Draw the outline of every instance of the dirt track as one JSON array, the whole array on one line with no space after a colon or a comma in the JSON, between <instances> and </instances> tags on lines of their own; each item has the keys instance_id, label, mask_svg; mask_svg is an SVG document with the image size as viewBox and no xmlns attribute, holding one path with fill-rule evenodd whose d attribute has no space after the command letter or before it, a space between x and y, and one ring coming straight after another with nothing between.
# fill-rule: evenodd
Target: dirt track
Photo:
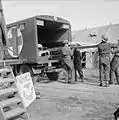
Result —
<instances>
[{"instance_id":1,"label":"dirt track","mask_svg":"<svg viewBox=\"0 0 119 120\"><path fill-rule=\"evenodd\" d=\"M92 70L88 69L84 71L85 75L85 81L84 83L70 84L66 84L62 81L49 82L48 80L36 84L36 89L40 91L41 95L41 99L36 100L28 107L28 111L30 116L30 120L113 120L113 113L119 106L119 86L117 85L111 85L111 86L107 88L98 86L99 85L98 78L98 71L94 69Z\"/></svg>"}]
</instances>

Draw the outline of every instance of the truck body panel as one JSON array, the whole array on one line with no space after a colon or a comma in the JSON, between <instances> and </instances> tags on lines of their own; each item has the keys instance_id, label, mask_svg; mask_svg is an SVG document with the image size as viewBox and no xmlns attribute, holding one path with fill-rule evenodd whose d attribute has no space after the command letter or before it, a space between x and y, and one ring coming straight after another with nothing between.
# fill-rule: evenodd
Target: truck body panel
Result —
<instances>
[{"instance_id":1,"label":"truck body panel","mask_svg":"<svg viewBox=\"0 0 119 120\"><path fill-rule=\"evenodd\" d=\"M29 18L29 20L24 20L14 23L10 24L7 26L8 30L12 27L16 26L17 27L18 27L19 29L20 25L24 25L24 28L22 29L20 29L23 37L23 47L20 54L19 55L19 59L23 60L24 59L30 60L31 62L36 60L37 58L36 59L37 50L35 46L36 46L35 42L36 38L35 32L36 28L35 30L35 25L34 23L35 19L33 18Z\"/></svg>"},{"instance_id":2,"label":"truck body panel","mask_svg":"<svg viewBox=\"0 0 119 120\"><path fill-rule=\"evenodd\" d=\"M40 15L42 16L38 16L32 17L27 19L12 23L8 25L7 26L8 30L13 27L15 26L20 29L21 32L23 37L23 47L20 53L18 58L21 60L25 60L24 59L29 63L41 63L45 62L49 63L47 56L41 56L43 57L38 56L38 44L42 44L43 46L44 47L51 50L52 49L53 49L56 47L62 47L63 43L63 41L67 39L70 41L71 41L71 27L68 21L65 20L61 18L52 16L44 15ZM52 62L54 61L49 61ZM10 58L12 58L11 56Z\"/></svg>"}]
</instances>

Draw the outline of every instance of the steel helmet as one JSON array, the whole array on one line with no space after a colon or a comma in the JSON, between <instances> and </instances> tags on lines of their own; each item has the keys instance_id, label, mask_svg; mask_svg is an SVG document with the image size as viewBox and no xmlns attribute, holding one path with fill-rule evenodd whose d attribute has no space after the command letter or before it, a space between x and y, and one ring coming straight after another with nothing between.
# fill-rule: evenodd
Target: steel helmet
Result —
<instances>
[{"instance_id":1,"label":"steel helmet","mask_svg":"<svg viewBox=\"0 0 119 120\"><path fill-rule=\"evenodd\" d=\"M103 34L101 38L103 39L101 40L107 42L108 40L108 36L104 34Z\"/></svg>"}]
</instances>

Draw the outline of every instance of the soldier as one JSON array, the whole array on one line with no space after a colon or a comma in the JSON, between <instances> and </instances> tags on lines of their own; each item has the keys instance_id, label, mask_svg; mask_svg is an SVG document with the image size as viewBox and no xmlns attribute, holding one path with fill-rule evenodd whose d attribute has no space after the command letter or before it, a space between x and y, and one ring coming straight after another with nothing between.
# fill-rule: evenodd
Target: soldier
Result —
<instances>
[{"instance_id":1,"label":"soldier","mask_svg":"<svg viewBox=\"0 0 119 120\"><path fill-rule=\"evenodd\" d=\"M62 43L64 43L64 46L61 51L62 57L62 65L64 68L66 72L66 83L70 83L74 84L75 83L74 76L73 72L74 72L73 58L73 53L70 48L69 46L68 48L68 40L66 40Z\"/></svg>"},{"instance_id":2,"label":"soldier","mask_svg":"<svg viewBox=\"0 0 119 120\"><path fill-rule=\"evenodd\" d=\"M105 35L102 35L102 42L98 45L99 59L99 72L100 82L100 86L103 86L108 87L109 85L109 81L110 67L110 58L111 48L115 47L115 45L113 44L107 43L108 39L109 38Z\"/></svg>"},{"instance_id":3,"label":"soldier","mask_svg":"<svg viewBox=\"0 0 119 120\"><path fill-rule=\"evenodd\" d=\"M82 83L84 80L83 71L82 70L81 57L81 53L79 49L78 48L74 48L73 57L74 55L74 61L75 75L75 81L77 81L77 70L80 77Z\"/></svg>"},{"instance_id":4,"label":"soldier","mask_svg":"<svg viewBox=\"0 0 119 120\"><path fill-rule=\"evenodd\" d=\"M115 55L114 56L110 64L110 68L111 66L110 71L110 79L109 84L113 84L114 74L115 74L118 86L119 84L119 39L118 42L118 47L114 50L111 52Z\"/></svg>"}]
</instances>

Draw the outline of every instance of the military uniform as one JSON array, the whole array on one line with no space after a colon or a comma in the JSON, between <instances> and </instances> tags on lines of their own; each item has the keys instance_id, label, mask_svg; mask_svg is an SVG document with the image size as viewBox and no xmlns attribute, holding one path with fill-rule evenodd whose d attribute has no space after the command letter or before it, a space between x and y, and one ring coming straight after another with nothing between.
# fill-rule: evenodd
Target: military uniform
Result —
<instances>
[{"instance_id":1,"label":"military uniform","mask_svg":"<svg viewBox=\"0 0 119 120\"><path fill-rule=\"evenodd\" d=\"M75 79L74 78L74 67L72 59L73 55L73 53L69 47L68 46L64 46L61 51L62 57L62 65L66 72L66 82L74 83Z\"/></svg>"},{"instance_id":2,"label":"military uniform","mask_svg":"<svg viewBox=\"0 0 119 120\"><path fill-rule=\"evenodd\" d=\"M73 54L74 58L74 62L75 74L75 81L77 81L77 70L79 74L79 75L81 79L81 81L82 83L84 78L82 68L81 57L81 53L79 49L75 48Z\"/></svg>"},{"instance_id":3,"label":"military uniform","mask_svg":"<svg viewBox=\"0 0 119 120\"><path fill-rule=\"evenodd\" d=\"M114 55L114 56L110 64L111 65L110 74L110 79L109 83L112 84L113 84L114 74L115 74L117 82L118 85L119 83L119 47L112 52Z\"/></svg>"},{"instance_id":4,"label":"military uniform","mask_svg":"<svg viewBox=\"0 0 119 120\"><path fill-rule=\"evenodd\" d=\"M102 41L99 45L98 47L99 57L99 72L100 86L104 86L103 85L106 87L109 86L110 72L110 58L111 48L116 46L113 44L107 43L108 38L107 37L103 35L102 37Z\"/></svg>"}]
</instances>

